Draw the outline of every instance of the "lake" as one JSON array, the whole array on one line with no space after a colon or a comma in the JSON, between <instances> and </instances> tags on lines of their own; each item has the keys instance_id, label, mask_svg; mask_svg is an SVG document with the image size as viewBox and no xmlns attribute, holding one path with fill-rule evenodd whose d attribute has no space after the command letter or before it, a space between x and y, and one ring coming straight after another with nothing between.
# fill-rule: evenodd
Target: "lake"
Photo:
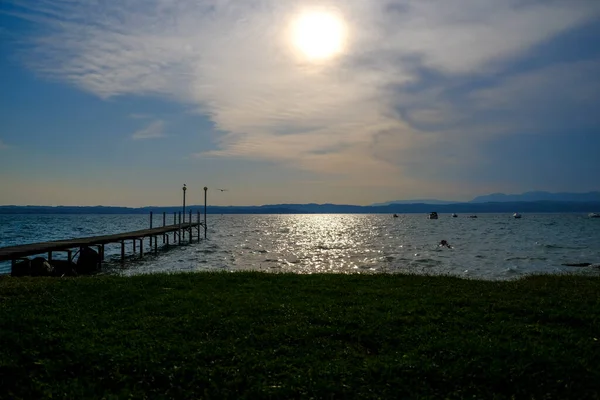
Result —
<instances>
[{"instance_id":1,"label":"lake","mask_svg":"<svg viewBox=\"0 0 600 400\"><path fill-rule=\"evenodd\" d=\"M591 219L583 214L525 214L522 219L513 219L510 214L479 214L476 220L463 215L453 219L449 214L440 214L439 220L428 220L425 214L407 214L394 218L390 215L338 214L312 215L208 215L208 240L195 244L172 248L156 256L148 255L141 261L127 261L125 268L109 268L112 272L126 275L157 272L258 270L272 272L317 273L365 273L394 272L425 274L448 274L483 279L508 279L532 273L552 273L571 272L599 274L600 270L594 267L578 268L561 265L567 263L585 263L600 264L600 219ZM149 217L142 215L0 215L0 247L46 241L116 233L149 228ZM120 248L119 244L105 248L107 259L119 260ZM437 246L443 238L454 247L450 249ZM162 225L162 216L155 216L154 226ZM10 264L3 263L0 270L5 273L10 270ZM131 242L126 251L131 255Z\"/></svg>"}]
</instances>

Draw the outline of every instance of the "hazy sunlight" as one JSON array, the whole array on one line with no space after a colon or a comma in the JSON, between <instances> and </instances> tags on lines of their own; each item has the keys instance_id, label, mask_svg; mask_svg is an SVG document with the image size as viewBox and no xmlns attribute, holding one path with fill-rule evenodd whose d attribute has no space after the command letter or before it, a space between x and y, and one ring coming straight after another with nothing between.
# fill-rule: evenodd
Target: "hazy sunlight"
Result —
<instances>
[{"instance_id":1,"label":"hazy sunlight","mask_svg":"<svg viewBox=\"0 0 600 400\"><path fill-rule=\"evenodd\" d=\"M338 54L343 50L346 33L346 28L342 19L338 16L332 13L321 11L315 11L311 12L305 12L295 19L292 26L292 39L295 46L304 56L312 60L321 60L331 58Z\"/></svg>"}]
</instances>

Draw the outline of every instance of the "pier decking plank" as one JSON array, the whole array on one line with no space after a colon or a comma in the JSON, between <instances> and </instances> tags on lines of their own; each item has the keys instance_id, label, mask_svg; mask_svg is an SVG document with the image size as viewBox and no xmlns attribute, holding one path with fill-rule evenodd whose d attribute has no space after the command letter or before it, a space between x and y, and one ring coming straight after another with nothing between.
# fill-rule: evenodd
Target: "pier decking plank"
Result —
<instances>
[{"instance_id":1,"label":"pier decking plank","mask_svg":"<svg viewBox=\"0 0 600 400\"><path fill-rule=\"evenodd\" d=\"M61 251L84 246L101 245L112 243L118 243L124 240L138 239L148 237L164 234L181 230L187 230L203 225L202 221L182 224L170 225L162 227L108 235L45 242L6 247L0 248L0 262L14 260L23 257L57 251Z\"/></svg>"}]
</instances>

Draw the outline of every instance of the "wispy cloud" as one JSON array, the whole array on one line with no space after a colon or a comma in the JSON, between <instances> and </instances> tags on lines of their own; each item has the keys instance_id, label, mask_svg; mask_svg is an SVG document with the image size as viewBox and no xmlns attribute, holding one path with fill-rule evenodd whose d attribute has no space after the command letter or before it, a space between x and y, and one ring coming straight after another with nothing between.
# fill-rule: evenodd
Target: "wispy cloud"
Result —
<instances>
[{"instance_id":1,"label":"wispy cloud","mask_svg":"<svg viewBox=\"0 0 600 400\"><path fill-rule=\"evenodd\" d=\"M135 132L132 136L133 140L138 140L153 139L162 138L166 136L164 133L164 125L165 127L164 121L158 120L159 121L154 121L145 127Z\"/></svg>"},{"instance_id":2,"label":"wispy cloud","mask_svg":"<svg viewBox=\"0 0 600 400\"><path fill-rule=\"evenodd\" d=\"M192 106L209 116L223 133L218 149L202 155L273 160L310 171L350 177L361 176L386 185L402 174L409 175L416 152L421 151L426 162L464 162L472 153L427 157L428 149L446 139L448 132L480 132L480 125L467 118L469 111L443 101L442 93L467 77L496 73L535 46L600 15L599 1L445 0L329 1L326 5L337 9L348 25L349 41L344 55L324 65L312 65L297 57L291 49L288 32L289 23L301 8L323 7L323 3L279 0L179 0L131 0L123 2L76 2L69 0L30 2L11 0L23 9L22 16L38 22L44 31L32 39L34 47L27 57L32 68L51 78L63 80L104 98L129 94L156 94ZM162 137L163 121L156 121L133 135L135 139ZM427 86L425 71L443 77L437 87ZM491 132L503 130L496 127L486 129ZM484 90L475 96L486 98ZM466 130L465 121L472 123Z\"/></svg>"}]
</instances>

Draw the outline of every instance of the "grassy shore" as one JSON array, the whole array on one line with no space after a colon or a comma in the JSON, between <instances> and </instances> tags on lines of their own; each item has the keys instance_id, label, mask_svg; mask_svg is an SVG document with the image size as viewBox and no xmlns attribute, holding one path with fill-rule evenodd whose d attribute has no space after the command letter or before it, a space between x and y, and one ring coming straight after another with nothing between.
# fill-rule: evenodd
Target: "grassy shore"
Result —
<instances>
[{"instance_id":1,"label":"grassy shore","mask_svg":"<svg viewBox=\"0 0 600 400\"><path fill-rule=\"evenodd\" d=\"M111 276L66 279L0 278L0 396L13 399L34 398L184 398L472 398L598 399L600 386L600 278L567 276L537 276L509 282L474 281L448 277L384 275L363 276L267 274L250 272L137 276L128 278Z\"/></svg>"}]
</instances>

